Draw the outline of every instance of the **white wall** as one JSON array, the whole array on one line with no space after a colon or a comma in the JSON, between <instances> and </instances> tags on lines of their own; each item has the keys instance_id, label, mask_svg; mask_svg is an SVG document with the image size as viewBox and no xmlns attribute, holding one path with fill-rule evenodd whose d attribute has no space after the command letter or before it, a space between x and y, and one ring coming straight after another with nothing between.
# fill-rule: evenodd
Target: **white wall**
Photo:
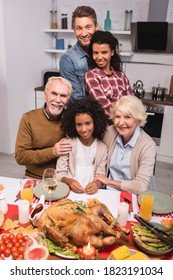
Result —
<instances>
[{"instance_id":1,"label":"white wall","mask_svg":"<svg viewBox=\"0 0 173 280\"><path fill-rule=\"evenodd\" d=\"M10 154L14 152L16 135L20 119L24 112L34 108L34 88L38 86L42 85L42 73L44 70L51 69L53 65L51 54L47 54L43 51L50 43L50 35L44 34L43 29L50 27L50 18L51 0L0 0L0 96L1 100L0 121L0 129L1 133L0 140L0 152L6 153ZM111 0L86 0L88 1L80 0L73 1L69 0L57 0L58 16L58 22L60 28L60 14L66 12L68 13L69 28L71 25L71 19L72 11L79 5L89 5L94 8L98 16L98 22L102 28L106 14L106 10L111 10L112 29L117 30L123 30L124 26L124 11L127 9L133 9L133 21L143 21L147 20L148 14L149 0L123 0L119 1ZM168 19L172 22L173 12L173 0L169 0L168 13ZM130 75L131 69L129 74L131 82L136 78L132 76L137 74L132 70L134 75Z\"/></svg>"},{"instance_id":2,"label":"white wall","mask_svg":"<svg viewBox=\"0 0 173 280\"><path fill-rule=\"evenodd\" d=\"M8 117L9 113L8 106L7 84L6 83L7 78L6 59L6 54L4 38L4 33L3 14L3 10L2 1L0 1L0 96L1 104L0 109L1 107L0 114L0 129L1 133L0 140L0 151L7 151L8 147L10 147L10 143L9 124Z\"/></svg>"},{"instance_id":3,"label":"white wall","mask_svg":"<svg viewBox=\"0 0 173 280\"><path fill-rule=\"evenodd\" d=\"M90 6L95 9L97 16L99 25L99 29L104 27L104 20L106 16L106 11L108 10L110 11L110 15L112 22L112 29L115 30L123 30L124 28L124 24L125 10L133 10L133 20L135 21L139 20L143 21L147 20L148 16L148 14L149 0L123 0L119 1L113 0L94 0L96 1L90 0L78 0L74 1L66 0L60 1L62 0L57 0L58 14L58 23L59 27L61 26L61 22L60 21L61 17L61 13L67 13L68 15L68 24L69 28L71 25L71 21L72 13L77 6L80 5L85 5Z\"/></svg>"},{"instance_id":4,"label":"white wall","mask_svg":"<svg viewBox=\"0 0 173 280\"><path fill-rule=\"evenodd\" d=\"M42 71L53 66L49 55L45 54L43 50L47 43L48 39L44 35L42 31L43 28L49 26L49 20L50 0L44 0L44 6L42 0L33 1L21 0L16 0L12 1L8 0L0 0L0 56L1 60L0 67L0 88L1 104L0 117L1 121L0 126L1 135L0 140L0 152L6 153L10 154L14 152L15 140L19 122L23 112L27 111L34 108L34 88L37 86L42 85Z\"/></svg>"}]
</instances>

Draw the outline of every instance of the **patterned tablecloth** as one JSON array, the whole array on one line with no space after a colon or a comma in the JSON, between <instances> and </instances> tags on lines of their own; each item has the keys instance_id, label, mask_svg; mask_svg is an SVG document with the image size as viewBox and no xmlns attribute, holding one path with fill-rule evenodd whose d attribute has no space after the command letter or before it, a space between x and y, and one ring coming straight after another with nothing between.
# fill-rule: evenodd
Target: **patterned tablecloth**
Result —
<instances>
[{"instance_id":1,"label":"patterned tablecloth","mask_svg":"<svg viewBox=\"0 0 173 280\"><path fill-rule=\"evenodd\" d=\"M68 194L68 198L75 201L86 201L92 198L96 198L108 206L109 209L115 218L117 217L117 212L118 206L121 201L124 201L124 197L130 201L131 201L130 209L131 211L128 216L128 221L127 226L130 230L130 234L124 237L120 242L115 245L104 248L104 251L100 252L100 258L107 258L112 250L117 247L123 244L127 245L128 247L133 249L138 250L135 244L132 236L131 223L134 222L138 222L134 218L134 214L139 212L139 206L137 200L137 196L129 194L122 192L106 190L99 190L96 194L92 195L80 194L81 195L71 192ZM16 196L20 189L20 179L0 177L0 183L5 185L5 189L3 192L4 195L8 204L8 211L5 216L5 220L9 218L13 220L18 220L18 201L14 203ZM173 213L165 215L159 215L153 214L151 221L159 223L163 218L173 218ZM170 253L160 258L162 259L173 259L173 253ZM33 208L39 200L34 197ZM4 230L0 229L0 234L2 234ZM50 203L49 202L47 206L48 208ZM53 203L55 202L51 202L51 204Z\"/></svg>"},{"instance_id":2,"label":"patterned tablecloth","mask_svg":"<svg viewBox=\"0 0 173 280\"><path fill-rule=\"evenodd\" d=\"M135 250L139 250L139 249L134 242L133 235L132 237L132 232L131 221L129 221L128 220L126 228L130 229L130 233L127 235L124 234L122 238L114 245L105 247L103 251L99 252L99 258L102 259L107 259L109 256L111 251L122 245L125 245L129 247L130 249ZM5 216L5 221L6 219L10 219L13 221L18 220L18 206L16 205L9 204L8 207L8 211L6 215ZM173 252L170 253L166 255L155 257L156 256L147 255L152 259L170 260L172 259L173 261ZM50 259L61 259L58 257L54 256L50 256ZM5 231L1 229L0 230L0 234L2 234L9 231ZM27 225L28 227L28 224Z\"/></svg>"}]
</instances>

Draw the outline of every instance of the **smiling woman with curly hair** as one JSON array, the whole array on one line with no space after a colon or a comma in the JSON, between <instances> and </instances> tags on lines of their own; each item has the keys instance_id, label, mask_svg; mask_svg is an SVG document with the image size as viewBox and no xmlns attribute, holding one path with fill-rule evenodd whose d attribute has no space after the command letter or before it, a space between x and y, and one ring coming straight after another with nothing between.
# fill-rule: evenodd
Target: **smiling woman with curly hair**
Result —
<instances>
[{"instance_id":1,"label":"smiling woman with curly hair","mask_svg":"<svg viewBox=\"0 0 173 280\"><path fill-rule=\"evenodd\" d=\"M89 47L89 55L88 62L90 70L85 74L85 79L86 91L88 95L92 95L101 105L104 109L107 116L109 117L109 115L114 103L118 100L123 96L128 95L134 95L133 91L128 78L123 71L120 53L119 52L119 43L112 33L108 31L99 30L94 33L91 40Z\"/></svg>"},{"instance_id":2,"label":"smiling woman with curly hair","mask_svg":"<svg viewBox=\"0 0 173 280\"><path fill-rule=\"evenodd\" d=\"M70 189L75 192L80 193L84 192L88 194L92 194L97 192L102 185L99 181L94 181L94 176L101 174L105 175L105 168L107 160L107 149L103 142L101 141L104 135L107 125L107 118L105 114L103 109L97 100L96 100L91 96L87 96L83 98L74 102L71 106L66 112L63 117L62 123L62 127L64 131L72 145L72 149L69 155L65 155L58 158L56 167L57 171L57 179L69 185Z\"/></svg>"}]
</instances>

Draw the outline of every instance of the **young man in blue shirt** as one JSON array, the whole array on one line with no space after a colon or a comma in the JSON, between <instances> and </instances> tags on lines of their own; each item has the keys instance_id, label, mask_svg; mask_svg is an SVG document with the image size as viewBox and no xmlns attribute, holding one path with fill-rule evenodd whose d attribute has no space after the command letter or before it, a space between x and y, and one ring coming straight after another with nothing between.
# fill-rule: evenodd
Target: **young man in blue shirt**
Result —
<instances>
[{"instance_id":1,"label":"young man in blue shirt","mask_svg":"<svg viewBox=\"0 0 173 280\"><path fill-rule=\"evenodd\" d=\"M72 102L85 96L85 86L84 79L85 73L89 70L87 60L88 56L88 49L90 42L92 36L98 28L97 17L95 11L91 7L87 6L79 6L74 10L72 17L72 24L75 35L77 39L77 43L72 47L61 57L60 62L60 75L70 81L72 85L73 91L71 99Z\"/></svg>"}]
</instances>

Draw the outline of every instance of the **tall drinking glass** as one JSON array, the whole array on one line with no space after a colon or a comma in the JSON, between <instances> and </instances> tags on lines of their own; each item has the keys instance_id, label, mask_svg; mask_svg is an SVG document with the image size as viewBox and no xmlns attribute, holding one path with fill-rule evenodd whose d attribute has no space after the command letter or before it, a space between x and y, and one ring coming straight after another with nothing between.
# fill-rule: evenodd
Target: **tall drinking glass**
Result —
<instances>
[{"instance_id":1,"label":"tall drinking glass","mask_svg":"<svg viewBox=\"0 0 173 280\"><path fill-rule=\"evenodd\" d=\"M154 196L152 195L147 194L143 194L141 198L140 211L140 216L146 220L150 220L151 219L153 206L154 200Z\"/></svg>"},{"instance_id":2,"label":"tall drinking glass","mask_svg":"<svg viewBox=\"0 0 173 280\"><path fill-rule=\"evenodd\" d=\"M23 200L28 200L31 205L33 200L34 194L33 196L34 181L31 179L22 179L20 182L21 198Z\"/></svg>"}]
</instances>

